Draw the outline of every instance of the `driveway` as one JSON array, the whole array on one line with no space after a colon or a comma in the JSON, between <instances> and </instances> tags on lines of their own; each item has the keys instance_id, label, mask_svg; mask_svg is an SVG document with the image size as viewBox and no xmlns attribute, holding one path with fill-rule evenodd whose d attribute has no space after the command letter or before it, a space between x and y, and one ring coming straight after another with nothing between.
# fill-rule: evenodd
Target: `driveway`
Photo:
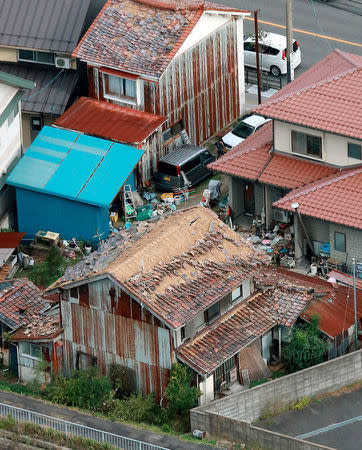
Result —
<instances>
[{"instance_id":1,"label":"driveway","mask_svg":"<svg viewBox=\"0 0 362 450\"><path fill-rule=\"evenodd\" d=\"M331 396L321 401L313 403L305 408L301 411L287 411L264 421L258 422L256 426L289 435L342 450L360 450L362 447L362 388L348 393L336 396Z\"/></svg>"}]
</instances>

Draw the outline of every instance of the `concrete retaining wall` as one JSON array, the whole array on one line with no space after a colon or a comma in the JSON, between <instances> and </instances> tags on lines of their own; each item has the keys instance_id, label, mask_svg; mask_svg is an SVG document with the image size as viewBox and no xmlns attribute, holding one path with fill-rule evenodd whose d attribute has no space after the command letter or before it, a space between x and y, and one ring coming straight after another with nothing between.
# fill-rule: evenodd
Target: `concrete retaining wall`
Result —
<instances>
[{"instance_id":1,"label":"concrete retaining wall","mask_svg":"<svg viewBox=\"0 0 362 450\"><path fill-rule=\"evenodd\" d=\"M207 431L213 436L230 439L241 442L251 442L255 441L267 448L312 449L325 447L316 445L258 428L249 424L258 419L267 410L279 408L303 397L310 397L323 393L335 391L344 386L360 381L362 377L362 349L335 359L244 391L191 410L191 428Z\"/></svg>"}]
</instances>

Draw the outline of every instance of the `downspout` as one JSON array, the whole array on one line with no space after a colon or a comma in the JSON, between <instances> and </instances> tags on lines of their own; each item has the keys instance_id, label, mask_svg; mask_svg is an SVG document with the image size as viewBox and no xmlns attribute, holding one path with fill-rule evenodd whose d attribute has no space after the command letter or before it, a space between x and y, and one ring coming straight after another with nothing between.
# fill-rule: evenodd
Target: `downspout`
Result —
<instances>
[{"instance_id":1,"label":"downspout","mask_svg":"<svg viewBox=\"0 0 362 450\"><path fill-rule=\"evenodd\" d=\"M315 256L315 254L314 249L305 226L302 218L300 213L298 209L299 208L299 204L298 202L294 202L291 206L295 211L296 212L303 229L305 235L307 240L307 242L313 256Z\"/></svg>"}]
</instances>

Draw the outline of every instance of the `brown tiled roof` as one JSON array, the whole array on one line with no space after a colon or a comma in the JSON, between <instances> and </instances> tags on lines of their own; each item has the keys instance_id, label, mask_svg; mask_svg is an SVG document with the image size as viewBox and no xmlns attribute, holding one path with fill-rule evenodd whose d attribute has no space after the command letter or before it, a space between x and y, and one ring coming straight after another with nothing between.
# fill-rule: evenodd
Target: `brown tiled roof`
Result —
<instances>
[{"instance_id":1,"label":"brown tiled roof","mask_svg":"<svg viewBox=\"0 0 362 450\"><path fill-rule=\"evenodd\" d=\"M77 131L118 142L129 144L136 144L141 143L146 139L166 121L164 117L111 103L85 97L81 97L53 124L57 126Z\"/></svg>"},{"instance_id":2,"label":"brown tiled roof","mask_svg":"<svg viewBox=\"0 0 362 450\"><path fill-rule=\"evenodd\" d=\"M16 331L12 336L12 341L25 340L49 340L53 339L63 332L60 316L59 312L54 314L44 314L39 316L33 320Z\"/></svg>"},{"instance_id":3,"label":"brown tiled roof","mask_svg":"<svg viewBox=\"0 0 362 450\"><path fill-rule=\"evenodd\" d=\"M273 185L287 189L292 189L299 187L337 172L338 169L313 161L309 161L294 155L290 156L274 152L272 147L273 137L273 133L272 122L269 122L262 127L240 144L231 150L226 154L208 166L212 170L247 179Z\"/></svg>"},{"instance_id":4,"label":"brown tiled roof","mask_svg":"<svg viewBox=\"0 0 362 450\"><path fill-rule=\"evenodd\" d=\"M169 0L109 0L103 8L75 50L73 55L86 61L90 64L95 63L132 73L148 75L158 78L164 71L194 27L205 10L234 11L241 12L239 10L197 0L184 0L180 2Z\"/></svg>"},{"instance_id":5,"label":"brown tiled roof","mask_svg":"<svg viewBox=\"0 0 362 450\"><path fill-rule=\"evenodd\" d=\"M267 268L255 273L256 283L262 289L230 310L213 323L200 332L192 341L181 346L177 351L180 358L200 373L207 374L212 372L229 358L261 336L268 330L277 325L291 327L295 321L300 315L313 297L315 292L319 294L332 292L335 288L327 282L320 282L318 278L300 275L281 269Z\"/></svg>"},{"instance_id":6,"label":"brown tiled roof","mask_svg":"<svg viewBox=\"0 0 362 450\"><path fill-rule=\"evenodd\" d=\"M269 162L258 178L259 182L273 185L289 189L291 189L305 185L313 181L320 179L337 172L337 169L326 165L296 157L273 153L273 155Z\"/></svg>"},{"instance_id":7,"label":"brown tiled roof","mask_svg":"<svg viewBox=\"0 0 362 450\"><path fill-rule=\"evenodd\" d=\"M323 179L292 191L287 195L273 204L273 206L284 210L293 211L291 204L295 202L299 203L298 211L304 215L347 226L362 229L362 166L354 169L348 169L331 175Z\"/></svg>"},{"instance_id":8,"label":"brown tiled roof","mask_svg":"<svg viewBox=\"0 0 362 450\"><path fill-rule=\"evenodd\" d=\"M136 232L124 232L110 238L102 246L83 261L68 269L63 277L50 288L54 289L58 286L65 287L75 282L85 282L93 277L101 274L111 276L152 311L175 328L180 327L191 318L228 293L250 275L261 262L269 260L261 253L257 253L249 242L245 240L218 219L212 211L202 207L194 207L173 214L156 222L140 223Z\"/></svg>"},{"instance_id":9,"label":"brown tiled roof","mask_svg":"<svg viewBox=\"0 0 362 450\"><path fill-rule=\"evenodd\" d=\"M271 120L240 144L212 163L207 166L214 171L223 173L252 180L257 180L259 175L265 167L271 157L270 152L273 141L273 132L272 124Z\"/></svg>"},{"instance_id":10,"label":"brown tiled roof","mask_svg":"<svg viewBox=\"0 0 362 450\"><path fill-rule=\"evenodd\" d=\"M30 281L26 279L15 279L13 280L5 281L0 283L0 321L3 322L12 329L14 329L22 325L27 323L50 308L50 304L42 298L42 292Z\"/></svg>"},{"instance_id":11,"label":"brown tiled roof","mask_svg":"<svg viewBox=\"0 0 362 450\"><path fill-rule=\"evenodd\" d=\"M276 119L359 139L362 139L362 124L361 120L362 102L362 57L335 50L330 56L325 58L299 77L285 88L281 89L277 94L262 104L255 108L254 112ZM340 62L338 73L335 67L331 67L337 58Z\"/></svg>"}]
</instances>

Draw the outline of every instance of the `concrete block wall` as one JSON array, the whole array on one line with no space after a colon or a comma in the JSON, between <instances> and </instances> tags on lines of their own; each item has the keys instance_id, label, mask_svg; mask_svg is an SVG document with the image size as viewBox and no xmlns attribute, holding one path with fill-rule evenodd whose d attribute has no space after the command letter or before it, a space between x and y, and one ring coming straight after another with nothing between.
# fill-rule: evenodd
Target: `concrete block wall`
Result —
<instances>
[{"instance_id":1,"label":"concrete block wall","mask_svg":"<svg viewBox=\"0 0 362 450\"><path fill-rule=\"evenodd\" d=\"M239 421L218 415L214 413L207 413L206 418L208 430L213 430L214 434L210 433L220 439L225 439L240 443L246 443L250 445L256 444L264 449L293 450L331 450L331 448L318 444L316 444L292 437L253 426L245 422ZM205 423L199 423L201 426Z\"/></svg>"},{"instance_id":2,"label":"concrete block wall","mask_svg":"<svg viewBox=\"0 0 362 450\"><path fill-rule=\"evenodd\" d=\"M275 405L282 406L288 404L305 396L309 397L326 392L331 392L339 389L341 387L362 380L362 349L354 352L295 373L281 378L235 394L225 398L215 401L207 405L196 408L191 411L191 422L193 419L193 415L199 412L213 412L231 418L247 422L252 422L260 418L264 411L271 405Z\"/></svg>"}]
</instances>

